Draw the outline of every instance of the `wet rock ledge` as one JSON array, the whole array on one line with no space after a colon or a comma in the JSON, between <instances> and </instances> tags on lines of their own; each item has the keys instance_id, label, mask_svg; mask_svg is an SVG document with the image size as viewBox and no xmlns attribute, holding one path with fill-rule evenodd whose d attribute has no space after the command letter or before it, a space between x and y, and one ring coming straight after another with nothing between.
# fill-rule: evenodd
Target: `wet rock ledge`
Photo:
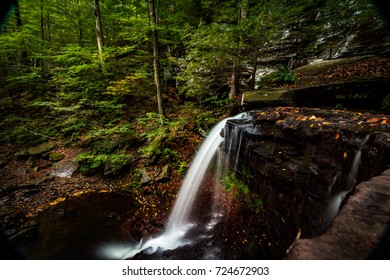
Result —
<instances>
[{"instance_id":1,"label":"wet rock ledge","mask_svg":"<svg viewBox=\"0 0 390 280\"><path fill-rule=\"evenodd\" d=\"M390 219L390 205L389 190L385 187L390 185L389 172L390 164L390 116L365 112L287 107L278 107L249 112L252 118L228 120L224 130L225 140L222 147L226 160L238 178L245 182L252 192L262 197L263 209L255 218L267 227L267 234L272 245L273 259L284 259L289 250L288 258L380 258L375 252ZM320 246L329 247L326 251ZM339 209L343 210L338 216Z\"/></svg>"},{"instance_id":2,"label":"wet rock ledge","mask_svg":"<svg viewBox=\"0 0 390 280\"><path fill-rule=\"evenodd\" d=\"M347 201L329 229L326 233L318 237L310 239L301 239L296 241L287 256L287 259L389 259L390 255L390 230L389 226L390 220L390 169L387 169L382 175L375 177L368 181L362 183L357 186L354 193Z\"/></svg>"}]
</instances>

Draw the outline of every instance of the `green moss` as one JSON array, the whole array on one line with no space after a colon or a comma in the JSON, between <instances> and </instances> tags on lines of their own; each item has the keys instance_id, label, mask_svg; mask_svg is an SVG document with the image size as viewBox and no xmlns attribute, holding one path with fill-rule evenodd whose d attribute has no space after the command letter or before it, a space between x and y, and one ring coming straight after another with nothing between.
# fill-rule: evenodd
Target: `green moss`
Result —
<instances>
[{"instance_id":1,"label":"green moss","mask_svg":"<svg viewBox=\"0 0 390 280\"><path fill-rule=\"evenodd\" d=\"M228 192L234 189L241 193L248 194L249 192L249 187L242 181L237 178L233 172L229 172L225 177L221 179L221 182L222 184L225 188L227 192Z\"/></svg>"},{"instance_id":2,"label":"green moss","mask_svg":"<svg viewBox=\"0 0 390 280\"><path fill-rule=\"evenodd\" d=\"M255 101L265 102L281 100L293 100L294 96L293 92L289 90L285 89L261 89L259 90L249 91L245 92L245 95L244 100L247 102L257 102Z\"/></svg>"},{"instance_id":3,"label":"green moss","mask_svg":"<svg viewBox=\"0 0 390 280\"><path fill-rule=\"evenodd\" d=\"M236 177L233 172L229 172L225 177L221 179L221 183L225 188L227 192L234 190L236 190L238 197L244 200L248 209L258 214L262 211L263 207L263 201L260 195L250 190L248 185L244 182Z\"/></svg>"}]
</instances>

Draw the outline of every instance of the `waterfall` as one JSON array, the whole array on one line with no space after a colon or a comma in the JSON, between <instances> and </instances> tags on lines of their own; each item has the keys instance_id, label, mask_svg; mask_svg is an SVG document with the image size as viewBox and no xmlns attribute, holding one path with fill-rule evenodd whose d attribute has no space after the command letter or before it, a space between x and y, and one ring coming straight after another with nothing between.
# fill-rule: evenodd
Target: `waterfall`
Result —
<instances>
[{"instance_id":1,"label":"waterfall","mask_svg":"<svg viewBox=\"0 0 390 280\"><path fill-rule=\"evenodd\" d=\"M221 130L225 126L227 119L224 119L213 128L201 146L193 161L183 182L175 204L171 213L167 227L168 231L171 227L180 228L188 226L188 217L192 207L195 198L207 169L211 161L223 139L220 135Z\"/></svg>"},{"instance_id":2,"label":"waterfall","mask_svg":"<svg viewBox=\"0 0 390 280\"><path fill-rule=\"evenodd\" d=\"M132 248L129 248L128 252L124 257L125 260L133 257L137 254L141 252L148 254L154 254L159 248L162 250L171 250L187 244L191 244L191 241L185 238L185 234L194 226L189 217L192 210L194 202L206 172L223 139L220 134L228 119L237 119L249 117L249 113L242 113L234 117L227 118L218 123L211 131L202 144L193 161L181 186L164 232L160 235L154 238L149 239L144 243L141 241ZM211 220L210 225L214 225L215 220Z\"/></svg>"},{"instance_id":3,"label":"waterfall","mask_svg":"<svg viewBox=\"0 0 390 280\"><path fill-rule=\"evenodd\" d=\"M330 201L325 212L324 220L327 227L332 222L339 212L339 209L342 203L348 194L354 189L357 179L359 167L361 162L361 158L362 150L368 141L371 135L367 135L363 140L360 145L354 157L348 176L344 190L336 194ZM336 173L335 177L328 191L330 191L333 186L338 178L340 174Z\"/></svg>"}]
</instances>

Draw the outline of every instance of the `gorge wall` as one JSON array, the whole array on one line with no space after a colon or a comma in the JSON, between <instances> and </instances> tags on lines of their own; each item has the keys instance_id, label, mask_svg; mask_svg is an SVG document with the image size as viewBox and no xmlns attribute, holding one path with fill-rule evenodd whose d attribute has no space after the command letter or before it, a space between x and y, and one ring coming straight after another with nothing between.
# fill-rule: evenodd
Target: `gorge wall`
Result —
<instances>
[{"instance_id":1,"label":"gorge wall","mask_svg":"<svg viewBox=\"0 0 390 280\"><path fill-rule=\"evenodd\" d=\"M231 168L241 180L248 184L252 192L259 193L263 200L263 211L257 215L267 227L270 240L273 245L274 258L284 258L291 244L297 239L301 239L297 244L308 245L302 240L312 240L330 230L337 224L339 206L344 210L345 197L349 197L353 193L356 185L367 181L388 169L390 161L390 135L388 131L390 124L387 116L334 110L311 109L284 107L251 112L252 120L229 120L224 129L225 139L223 149ZM367 207L359 210L360 206L354 206L352 218L355 215L367 217L385 214L378 226L374 228L376 240L372 239L372 245L379 240L382 234L379 229L386 230L386 221L390 221L389 208L385 205L386 211L378 212L372 211L368 213L364 212ZM353 258L367 258L374 248L360 242L357 246L358 253L349 255ZM364 228L354 227L357 232L350 232L351 236L360 236ZM343 255L323 255L319 258L343 258ZM293 249L292 258L301 258ZM368 205L383 201L373 199ZM376 189L374 185L370 188Z\"/></svg>"}]
</instances>

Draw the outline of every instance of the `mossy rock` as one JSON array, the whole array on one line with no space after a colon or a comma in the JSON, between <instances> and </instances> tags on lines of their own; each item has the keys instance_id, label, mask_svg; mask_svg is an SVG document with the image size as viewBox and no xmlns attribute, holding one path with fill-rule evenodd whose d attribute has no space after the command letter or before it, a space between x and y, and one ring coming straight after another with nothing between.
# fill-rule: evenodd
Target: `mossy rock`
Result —
<instances>
[{"instance_id":1,"label":"mossy rock","mask_svg":"<svg viewBox=\"0 0 390 280\"><path fill-rule=\"evenodd\" d=\"M15 153L15 156L19 158L21 158L28 157L29 153L28 150L24 149L22 150L21 150Z\"/></svg>"},{"instance_id":2,"label":"mossy rock","mask_svg":"<svg viewBox=\"0 0 390 280\"><path fill-rule=\"evenodd\" d=\"M49 154L49 158L53 161L56 162L62 160L64 157L64 155L60 153L56 152L53 152Z\"/></svg>"},{"instance_id":3,"label":"mossy rock","mask_svg":"<svg viewBox=\"0 0 390 280\"><path fill-rule=\"evenodd\" d=\"M28 154L31 155L39 155L47 152L53 149L56 145L54 142L46 142L39 145L32 147L31 146L28 150Z\"/></svg>"},{"instance_id":4,"label":"mossy rock","mask_svg":"<svg viewBox=\"0 0 390 280\"><path fill-rule=\"evenodd\" d=\"M295 103L295 95L293 91L287 89L269 88L270 89L265 89L250 91L244 93L242 99L242 104L246 109L263 107L272 106L293 106Z\"/></svg>"}]
</instances>

